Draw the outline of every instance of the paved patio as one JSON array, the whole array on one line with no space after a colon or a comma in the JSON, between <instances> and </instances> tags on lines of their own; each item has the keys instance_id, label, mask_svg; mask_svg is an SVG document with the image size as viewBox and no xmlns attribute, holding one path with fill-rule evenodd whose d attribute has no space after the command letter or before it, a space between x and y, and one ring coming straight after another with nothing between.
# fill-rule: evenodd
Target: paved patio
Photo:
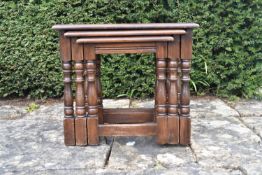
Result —
<instances>
[{"instance_id":1,"label":"paved patio","mask_svg":"<svg viewBox=\"0 0 262 175\"><path fill-rule=\"evenodd\" d=\"M262 102L254 101L241 101L234 103L228 103L214 97L194 98L191 103L192 129L192 144L190 147L174 146L162 146L156 145L153 137L133 137L101 138L101 146L75 147L66 147L63 143L63 128L62 124L63 114L63 105L61 101L49 101L40 105L40 108L30 113L26 111L28 101L14 100L0 101L0 174L8 175L15 174L35 175L50 174L117 174L146 174L150 175L157 174L205 175L216 174L251 175L262 174ZM129 107L129 100L104 100L104 107ZM131 107L152 107L154 103L151 99L143 101L133 101Z\"/></svg>"}]
</instances>

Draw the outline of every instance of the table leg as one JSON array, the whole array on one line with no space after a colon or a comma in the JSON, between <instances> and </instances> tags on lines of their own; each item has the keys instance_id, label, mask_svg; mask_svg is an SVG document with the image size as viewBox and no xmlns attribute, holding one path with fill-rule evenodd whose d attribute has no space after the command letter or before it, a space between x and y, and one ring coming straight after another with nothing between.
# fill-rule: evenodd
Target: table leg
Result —
<instances>
[{"instance_id":1,"label":"table leg","mask_svg":"<svg viewBox=\"0 0 262 175\"><path fill-rule=\"evenodd\" d=\"M157 143L160 144L167 144L168 142L167 118L167 111L166 104L167 100L166 85L166 69L167 47L166 43L159 43L157 47L156 58L156 75L157 81L156 79L155 99L155 110L156 114L157 130Z\"/></svg>"},{"instance_id":2,"label":"table leg","mask_svg":"<svg viewBox=\"0 0 262 175\"><path fill-rule=\"evenodd\" d=\"M76 76L75 80L76 84L76 98L75 96L76 108L75 129L76 141L76 145L81 145L79 146L87 145L87 134L86 130L87 124L86 114L85 105L84 86L84 69L83 50L83 45L81 44L77 44L74 38L71 41L72 51L72 55L73 59L75 62L75 70Z\"/></svg>"},{"instance_id":3,"label":"table leg","mask_svg":"<svg viewBox=\"0 0 262 175\"><path fill-rule=\"evenodd\" d=\"M96 82L97 89L98 101L98 116L99 124L103 124L103 101L102 94L101 79L100 80L101 72L101 57L100 59L99 55L97 55L97 67Z\"/></svg>"},{"instance_id":4,"label":"table leg","mask_svg":"<svg viewBox=\"0 0 262 175\"><path fill-rule=\"evenodd\" d=\"M187 30L187 34L181 36L181 66L182 76L181 81L182 79L181 96L181 107L180 128L180 144L181 144L185 145L190 144L191 130L190 108L190 91L189 87L190 75L189 76L190 71L192 54L192 30Z\"/></svg>"},{"instance_id":5,"label":"table leg","mask_svg":"<svg viewBox=\"0 0 262 175\"><path fill-rule=\"evenodd\" d=\"M75 122L73 106L73 101L71 84L72 80L71 78L72 68L71 61L67 62L63 61L63 65L64 81L64 117L65 115L64 122L64 139L65 145L75 145Z\"/></svg>"},{"instance_id":6,"label":"table leg","mask_svg":"<svg viewBox=\"0 0 262 175\"><path fill-rule=\"evenodd\" d=\"M75 123L73 105L73 98L71 85L72 83L72 77L71 79L72 71L72 65L71 50L70 39L64 37L64 33L62 31L60 34L60 41L59 39L60 47L60 54L62 62L62 65L64 77L64 127L64 141L65 145L70 146L75 145Z\"/></svg>"},{"instance_id":7,"label":"table leg","mask_svg":"<svg viewBox=\"0 0 262 175\"><path fill-rule=\"evenodd\" d=\"M88 144L91 145L97 145L99 144L98 127L98 93L96 80L97 70L97 65L95 52L94 47L89 45L85 45L85 49L84 54L85 52L85 58L87 61L86 65L87 69L87 75L88 85L87 89L88 101L88 119L87 123L88 133Z\"/></svg>"},{"instance_id":8,"label":"table leg","mask_svg":"<svg viewBox=\"0 0 262 175\"><path fill-rule=\"evenodd\" d=\"M85 59L84 62L84 89L85 103L86 116L88 116L88 86L87 71L87 63Z\"/></svg>"},{"instance_id":9,"label":"table leg","mask_svg":"<svg viewBox=\"0 0 262 175\"><path fill-rule=\"evenodd\" d=\"M169 57L167 69L168 74L167 79L169 83L168 84L169 86L167 87L168 91L168 126L169 138L168 143L171 144L178 144L179 142L179 125L178 104L178 90L177 83L178 79L177 75L178 61L177 61L180 56L180 39L179 41L180 36L176 36L175 38L175 42L172 42L168 44L168 59Z\"/></svg>"}]
</instances>

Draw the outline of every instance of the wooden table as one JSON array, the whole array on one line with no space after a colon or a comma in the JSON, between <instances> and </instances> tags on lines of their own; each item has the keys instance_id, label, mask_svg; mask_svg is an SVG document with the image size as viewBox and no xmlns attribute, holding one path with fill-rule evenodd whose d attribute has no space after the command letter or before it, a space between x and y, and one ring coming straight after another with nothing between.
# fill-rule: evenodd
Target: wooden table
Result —
<instances>
[{"instance_id":1,"label":"wooden table","mask_svg":"<svg viewBox=\"0 0 262 175\"><path fill-rule=\"evenodd\" d=\"M185 145L190 144L191 127L190 112L190 92L189 90L190 70L192 54L192 29L198 27L198 24L192 23L160 23L156 24L101 24L79 25L56 25L52 27L60 32L60 51L64 76L64 133L65 145L95 145L99 144L99 136L156 136L158 144L180 144ZM115 54L118 53L155 53L156 57L155 108L115 109L104 109L102 101L102 92L100 78L100 59L97 55L104 54Z\"/></svg>"}]
</instances>

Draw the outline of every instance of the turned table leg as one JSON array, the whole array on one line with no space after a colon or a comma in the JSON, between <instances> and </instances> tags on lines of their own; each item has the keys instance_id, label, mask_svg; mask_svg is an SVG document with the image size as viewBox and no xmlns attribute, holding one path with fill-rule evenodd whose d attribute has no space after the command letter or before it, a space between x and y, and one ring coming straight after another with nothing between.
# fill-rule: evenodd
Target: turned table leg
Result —
<instances>
[{"instance_id":1,"label":"turned table leg","mask_svg":"<svg viewBox=\"0 0 262 175\"><path fill-rule=\"evenodd\" d=\"M88 88L88 84L87 73L86 69L87 71L87 63L85 59L85 54L84 56L84 92L85 102L85 106L86 116L88 116L88 93L87 95Z\"/></svg>"},{"instance_id":2,"label":"turned table leg","mask_svg":"<svg viewBox=\"0 0 262 175\"><path fill-rule=\"evenodd\" d=\"M157 131L157 143L160 144L167 144L168 142L167 118L167 111L166 104L167 100L166 91L166 69L167 47L166 43L158 43L157 47L156 58L156 77L155 98L155 111L156 115Z\"/></svg>"},{"instance_id":3,"label":"turned table leg","mask_svg":"<svg viewBox=\"0 0 262 175\"><path fill-rule=\"evenodd\" d=\"M182 79L181 95L181 99L180 104L181 104L180 131L180 144L181 144L185 145L190 144L191 130L190 108L190 91L189 87L190 75L189 76L190 71L192 54L192 30L187 30L187 34L181 36L181 68L182 74L181 81Z\"/></svg>"},{"instance_id":4,"label":"turned table leg","mask_svg":"<svg viewBox=\"0 0 262 175\"><path fill-rule=\"evenodd\" d=\"M71 52L70 39L64 37L64 33L62 31L60 34L60 52L64 77L64 127L64 141L65 145L69 146L71 145L75 145L75 123L73 105L73 98L71 84L72 86L72 77L71 79L72 71L72 63Z\"/></svg>"},{"instance_id":5,"label":"turned table leg","mask_svg":"<svg viewBox=\"0 0 262 175\"><path fill-rule=\"evenodd\" d=\"M85 55L85 59L87 60L86 65L87 76L88 84L87 90L88 102L88 118L87 122L88 138L88 144L91 145L95 145L99 144L98 127L98 93L96 79L97 81L97 64L95 52L94 47L91 45L85 45L84 51Z\"/></svg>"},{"instance_id":6,"label":"turned table leg","mask_svg":"<svg viewBox=\"0 0 262 175\"><path fill-rule=\"evenodd\" d=\"M97 96L98 103L97 101L98 105L98 116L99 124L103 124L103 101L102 94L101 79L100 80L101 72L101 59L99 55L96 55L97 59L96 58L97 62L97 66L96 81L97 92L98 98Z\"/></svg>"},{"instance_id":7,"label":"turned table leg","mask_svg":"<svg viewBox=\"0 0 262 175\"><path fill-rule=\"evenodd\" d=\"M168 88L167 86L168 92L168 122L167 120L168 126L169 138L168 143L171 144L178 144L179 142L179 125L178 104L178 84L177 86L178 78L177 72L178 66L178 59L180 56L180 36L175 36L175 41L168 44L168 61L167 72Z\"/></svg>"},{"instance_id":8,"label":"turned table leg","mask_svg":"<svg viewBox=\"0 0 262 175\"><path fill-rule=\"evenodd\" d=\"M71 84L72 80L71 77L72 69L72 65L70 61L69 62L63 61L63 65L64 81L64 117L65 115L64 122L64 139L65 145L75 145L75 129L74 125L75 123L73 107L73 101Z\"/></svg>"},{"instance_id":9,"label":"turned table leg","mask_svg":"<svg viewBox=\"0 0 262 175\"><path fill-rule=\"evenodd\" d=\"M75 111L76 115L75 122L75 127L76 145L87 145L87 134L86 129L87 123L85 105L84 86L84 68L83 49L83 45L79 44L77 44L75 39L71 39L72 52L72 56L75 63L74 68L75 66L76 79L75 77L76 87L76 92L75 99L76 107Z\"/></svg>"}]
</instances>

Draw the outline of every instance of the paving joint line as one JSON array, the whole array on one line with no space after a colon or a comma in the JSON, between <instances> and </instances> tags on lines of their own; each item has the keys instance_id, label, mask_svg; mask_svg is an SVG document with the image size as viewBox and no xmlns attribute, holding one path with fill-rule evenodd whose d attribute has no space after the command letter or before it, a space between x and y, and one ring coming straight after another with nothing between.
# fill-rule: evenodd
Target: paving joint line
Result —
<instances>
[{"instance_id":1,"label":"paving joint line","mask_svg":"<svg viewBox=\"0 0 262 175\"><path fill-rule=\"evenodd\" d=\"M257 136L258 136L260 140L260 144L262 141L262 137L255 131L256 130L252 128L248 125L242 120L242 116L240 112L231 105L224 100L223 99L219 99L221 100L232 109L238 113L238 116L237 117L233 116L234 117L238 119L245 127L252 131L252 133L253 133Z\"/></svg>"},{"instance_id":2,"label":"paving joint line","mask_svg":"<svg viewBox=\"0 0 262 175\"><path fill-rule=\"evenodd\" d=\"M12 173L26 173L24 172L29 173L44 172L48 172L48 171L50 172L63 170L61 171L67 171L82 170L91 170L89 169L91 168L56 168L58 169L53 168L49 169L48 168L46 169L32 170L28 169L30 170L16 170L6 171L7 173L11 172ZM91 169L92 170L97 170L95 169Z\"/></svg>"},{"instance_id":3,"label":"paving joint line","mask_svg":"<svg viewBox=\"0 0 262 175\"><path fill-rule=\"evenodd\" d=\"M233 171L234 170L238 170L244 175L248 175L247 171L242 167L240 166L232 166L226 165L228 166L225 165L223 166L220 167L220 168L232 170Z\"/></svg>"},{"instance_id":4,"label":"paving joint line","mask_svg":"<svg viewBox=\"0 0 262 175\"><path fill-rule=\"evenodd\" d=\"M104 163L103 168L106 168L108 165L112 150L115 138L113 136L113 138L110 144L110 147L106 155L106 157Z\"/></svg>"},{"instance_id":5,"label":"paving joint line","mask_svg":"<svg viewBox=\"0 0 262 175\"><path fill-rule=\"evenodd\" d=\"M191 151L191 153L193 157L195 163L199 164L199 160L197 155L193 147L192 148L192 144L189 144L189 147Z\"/></svg>"}]
</instances>

